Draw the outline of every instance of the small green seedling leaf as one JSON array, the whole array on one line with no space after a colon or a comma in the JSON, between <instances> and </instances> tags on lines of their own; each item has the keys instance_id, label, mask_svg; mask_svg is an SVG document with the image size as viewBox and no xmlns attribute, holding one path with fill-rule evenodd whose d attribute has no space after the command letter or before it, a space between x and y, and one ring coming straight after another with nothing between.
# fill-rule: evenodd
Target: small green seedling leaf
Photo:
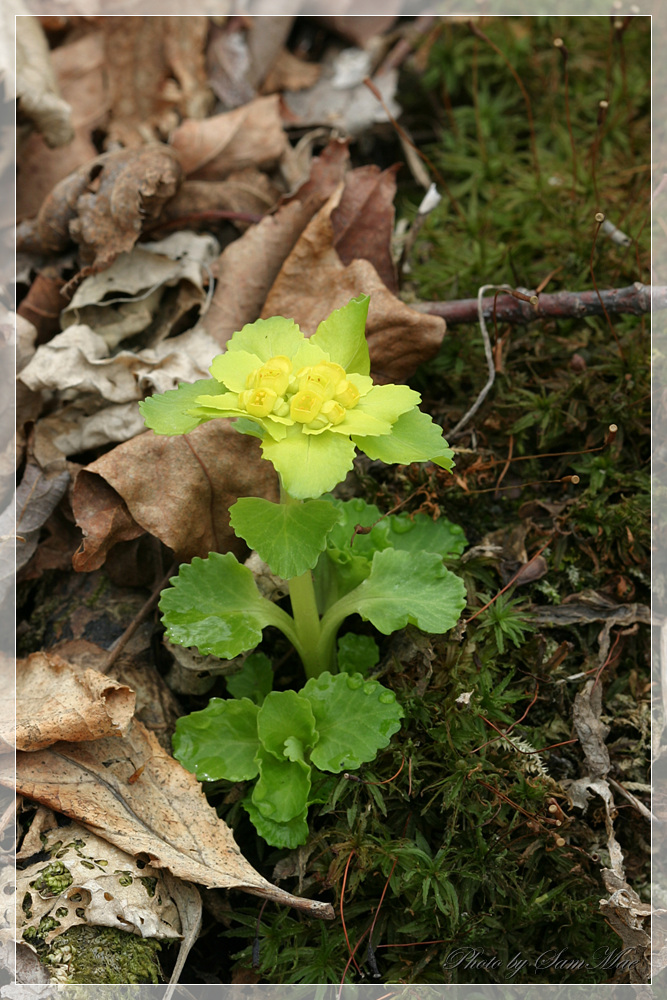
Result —
<instances>
[{"instance_id":1,"label":"small green seedling leaf","mask_svg":"<svg viewBox=\"0 0 667 1000\"><path fill-rule=\"evenodd\" d=\"M239 700L226 700L213 697L206 708L178 719L173 739L174 755L186 769L197 775L200 781L222 780L241 781L256 777L259 769L256 759L260 744L257 732L257 706L247 698Z\"/></svg>"},{"instance_id":2,"label":"small green seedling leaf","mask_svg":"<svg viewBox=\"0 0 667 1000\"><path fill-rule=\"evenodd\" d=\"M338 647L337 660L339 672L351 674L359 673L366 677L368 673L379 661L379 649L377 644L371 636L359 635L352 633L348 633L338 638Z\"/></svg>"},{"instance_id":3,"label":"small green seedling leaf","mask_svg":"<svg viewBox=\"0 0 667 1000\"><path fill-rule=\"evenodd\" d=\"M286 759L285 746L288 739L296 738L303 747L308 748L316 743L318 736L315 726L315 720L309 701L292 690L278 692L272 691L267 695L257 717L257 731L259 739L266 751L280 760Z\"/></svg>"},{"instance_id":4,"label":"small green seedling leaf","mask_svg":"<svg viewBox=\"0 0 667 1000\"><path fill-rule=\"evenodd\" d=\"M223 658L231 658L259 643L263 628L271 623L285 630L291 621L287 614L259 594L251 571L239 563L233 554L211 553L207 559L195 557L192 562L181 566L177 577L172 578L172 587L162 592L159 606L169 640L180 645L197 648L202 654L210 654Z\"/></svg>"},{"instance_id":5,"label":"small green seedling leaf","mask_svg":"<svg viewBox=\"0 0 667 1000\"><path fill-rule=\"evenodd\" d=\"M151 396L139 403L139 408L147 426L159 435L180 435L189 432L203 422L205 418L191 415L187 412L195 405L196 398L203 394L222 394L226 392L225 387L211 379L199 380L193 383L181 383L177 389Z\"/></svg>"},{"instance_id":6,"label":"small green seedling leaf","mask_svg":"<svg viewBox=\"0 0 667 1000\"><path fill-rule=\"evenodd\" d=\"M427 633L443 633L452 628L457 622L466 602L465 588L462 580L444 567L440 556L431 552L413 553L389 548L374 554L370 576L328 612L335 614L340 604L340 613L355 611L370 621L382 634L389 634L411 623Z\"/></svg>"},{"instance_id":7,"label":"small green seedling leaf","mask_svg":"<svg viewBox=\"0 0 667 1000\"><path fill-rule=\"evenodd\" d=\"M236 534L244 539L270 567L273 572L284 579L291 579L313 568L326 545L327 536L339 519L339 512L334 505L325 500L309 500L301 504L277 504L257 497L240 498L230 509L230 520Z\"/></svg>"},{"instance_id":8,"label":"small green seedling leaf","mask_svg":"<svg viewBox=\"0 0 667 1000\"><path fill-rule=\"evenodd\" d=\"M260 706L273 687L273 672L271 662L265 654L260 652L256 652L249 655L238 672L226 678L227 691L235 699L248 698L257 705Z\"/></svg>"},{"instance_id":9,"label":"small green seedling leaf","mask_svg":"<svg viewBox=\"0 0 667 1000\"><path fill-rule=\"evenodd\" d=\"M336 773L345 769L355 769L365 762L373 760L379 750L387 746L391 737L400 727L400 720L404 714L393 693L374 680L366 680L359 674L340 674L333 676L325 671L319 677L310 679L299 694L310 701L320 738L311 752L311 763L319 769Z\"/></svg>"},{"instance_id":10,"label":"small green seedling leaf","mask_svg":"<svg viewBox=\"0 0 667 1000\"><path fill-rule=\"evenodd\" d=\"M431 552L437 553L442 558L461 555L466 547L467 541L462 528L442 517L434 521L424 514L418 513L411 516L407 514L391 515L387 519L389 529L386 539L391 547L412 553Z\"/></svg>"},{"instance_id":11,"label":"small green seedling leaf","mask_svg":"<svg viewBox=\"0 0 667 1000\"><path fill-rule=\"evenodd\" d=\"M293 849L305 843L308 836L307 807L298 815L288 822L281 823L263 816L254 804L249 794L241 803L248 814L250 819L260 836L270 845L275 847Z\"/></svg>"},{"instance_id":12,"label":"small green seedling leaf","mask_svg":"<svg viewBox=\"0 0 667 1000\"><path fill-rule=\"evenodd\" d=\"M311 784L309 765L302 761L278 760L260 747L256 758L260 775L252 793L251 800L263 817L281 823L289 822L303 813L307 808Z\"/></svg>"}]
</instances>

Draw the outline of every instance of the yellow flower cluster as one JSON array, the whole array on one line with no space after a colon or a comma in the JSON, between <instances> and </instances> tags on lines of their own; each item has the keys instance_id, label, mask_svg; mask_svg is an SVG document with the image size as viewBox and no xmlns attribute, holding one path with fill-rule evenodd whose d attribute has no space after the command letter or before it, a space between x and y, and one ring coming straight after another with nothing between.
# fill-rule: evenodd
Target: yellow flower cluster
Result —
<instances>
[{"instance_id":1,"label":"yellow flower cluster","mask_svg":"<svg viewBox=\"0 0 667 1000\"><path fill-rule=\"evenodd\" d=\"M354 407L360 399L359 390L347 379L345 369L337 363L325 361L312 366L306 366L293 374L291 359L283 355L277 355L248 375L245 390L238 395L239 406L252 416L261 418L273 414L279 417L290 417L294 422L308 425L311 429L340 424L345 418L346 410Z\"/></svg>"}]
</instances>

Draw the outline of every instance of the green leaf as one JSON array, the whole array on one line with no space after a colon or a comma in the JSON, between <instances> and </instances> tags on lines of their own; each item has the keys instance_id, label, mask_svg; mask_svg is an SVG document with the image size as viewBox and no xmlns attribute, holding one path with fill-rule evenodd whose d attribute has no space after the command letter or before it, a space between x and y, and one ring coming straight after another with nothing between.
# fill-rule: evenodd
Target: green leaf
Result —
<instances>
[{"instance_id":1,"label":"green leaf","mask_svg":"<svg viewBox=\"0 0 667 1000\"><path fill-rule=\"evenodd\" d=\"M327 536L339 519L339 511L327 500L310 500L300 504L278 504L259 498L240 498L230 509L230 520L236 534L246 541L270 567L275 574L287 580L300 575L315 566L321 551L325 548Z\"/></svg>"},{"instance_id":2,"label":"green leaf","mask_svg":"<svg viewBox=\"0 0 667 1000\"><path fill-rule=\"evenodd\" d=\"M416 553L388 548L374 554L370 576L327 612L334 617L356 611L384 634L389 634L411 623L426 632L443 633L452 628L457 622L466 602L466 594L463 581L444 567L439 554L426 552Z\"/></svg>"},{"instance_id":3,"label":"green leaf","mask_svg":"<svg viewBox=\"0 0 667 1000\"><path fill-rule=\"evenodd\" d=\"M320 738L311 752L311 763L322 770L336 773L345 769L354 769L375 758L379 749L386 747L392 735L398 731L404 712L396 701L394 693L373 680L366 680L359 674L339 674L335 676L325 672L316 678L311 678L299 694L310 701Z\"/></svg>"},{"instance_id":4,"label":"green leaf","mask_svg":"<svg viewBox=\"0 0 667 1000\"><path fill-rule=\"evenodd\" d=\"M385 537L388 544L393 548L415 553L426 551L438 553L442 558L461 555L467 544L466 537L461 527L442 517L434 521L424 513L392 515L385 519L390 529ZM372 536L377 529L373 529Z\"/></svg>"},{"instance_id":5,"label":"green leaf","mask_svg":"<svg viewBox=\"0 0 667 1000\"><path fill-rule=\"evenodd\" d=\"M260 745L257 732L257 706L247 698L240 700L227 700L213 698L205 709L178 719L173 739L174 755L186 769L197 775L200 781L226 779L232 781L241 781L253 778L258 774L258 765L255 759Z\"/></svg>"},{"instance_id":6,"label":"green leaf","mask_svg":"<svg viewBox=\"0 0 667 1000\"><path fill-rule=\"evenodd\" d=\"M359 673L365 676L379 661L379 649L377 643L371 636L359 635L352 633L347 633L338 638L337 647L338 645L337 661L339 672L348 674Z\"/></svg>"},{"instance_id":7,"label":"green leaf","mask_svg":"<svg viewBox=\"0 0 667 1000\"><path fill-rule=\"evenodd\" d=\"M239 393L247 388L247 376L262 365L262 360L255 354L240 350L228 350L215 357L209 369L214 379L221 383L234 393Z\"/></svg>"},{"instance_id":8,"label":"green leaf","mask_svg":"<svg viewBox=\"0 0 667 1000\"><path fill-rule=\"evenodd\" d=\"M225 390L213 378L189 383L181 383L177 389L148 397L138 404L146 425L159 435L184 435L211 417L202 415L194 416L187 411L195 405L197 397L203 394L222 394Z\"/></svg>"},{"instance_id":9,"label":"green leaf","mask_svg":"<svg viewBox=\"0 0 667 1000\"><path fill-rule=\"evenodd\" d=\"M223 658L231 658L259 644L263 627L276 624L291 640L293 636L292 620L285 612L259 594L252 573L247 567L240 565L233 554L211 553L207 559L195 557L190 564L180 566L178 577L172 578L172 587L162 592L159 606L169 640L185 647L195 646L202 654L210 654Z\"/></svg>"},{"instance_id":10,"label":"green leaf","mask_svg":"<svg viewBox=\"0 0 667 1000\"><path fill-rule=\"evenodd\" d=\"M390 425L394 424L400 416L414 409L421 399L420 394L404 385L375 385L368 394L360 399L356 407L347 414L346 421L354 415L364 415ZM356 430L351 433L387 433L385 432L363 431L357 432Z\"/></svg>"},{"instance_id":11,"label":"green leaf","mask_svg":"<svg viewBox=\"0 0 667 1000\"><path fill-rule=\"evenodd\" d=\"M288 427L285 439L279 442L265 439L262 444L263 456L272 462L276 470L280 475L284 489L295 499L304 499L320 496L341 482L352 467L355 453L355 446L348 438L325 431L321 435L303 434L300 425Z\"/></svg>"},{"instance_id":12,"label":"green leaf","mask_svg":"<svg viewBox=\"0 0 667 1000\"><path fill-rule=\"evenodd\" d=\"M358 447L371 459L383 461L388 464L409 464L413 462L431 461L449 471L453 466L453 452L448 446L442 435L442 429L432 421L432 417L415 408L400 416L393 425L391 434L383 437L369 437L353 438Z\"/></svg>"},{"instance_id":13,"label":"green leaf","mask_svg":"<svg viewBox=\"0 0 667 1000\"><path fill-rule=\"evenodd\" d=\"M373 525L380 519L381 515L378 506L366 503L362 498L354 498L348 501L342 501L332 498L332 502L339 512L339 520L329 535L327 541L328 546L340 549L352 549L368 535L356 535L351 547L351 542L356 526L369 527Z\"/></svg>"},{"instance_id":14,"label":"green leaf","mask_svg":"<svg viewBox=\"0 0 667 1000\"><path fill-rule=\"evenodd\" d=\"M272 691L266 697L258 714L257 721L257 732L259 739L265 750L279 759L285 759L285 744L290 737L294 737L306 748L313 746L317 741L318 736L310 703L294 691L287 690L278 692Z\"/></svg>"},{"instance_id":15,"label":"green leaf","mask_svg":"<svg viewBox=\"0 0 667 1000\"><path fill-rule=\"evenodd\" d=\"M311 784L310 775L310 766L302 761L279 760L260 747L256 758L260 775L251 795L251 801L263 817L281 823L289 822L303 813L307 808Z\"/></svg>"},{"instance_id":16,"label":"green leaf","mask_svg":"<svg viewBox=\"0 0 667 1000\"><path fill-rule=\"evenodd\" d=\"M250 654L245 660L240 670L226 679L226 686L229 693L235 699L248 698L259 707L273 687L273 672L271 662L265 654L260 652Z\"/></svg>"},{"instance_id":17,"label":"green leaf","mask_svg":"<svg viewBox=\"0 0 667 1000\"><path fill-rule=\"evenodd\" d=\"M368 375L370 371L370 361L365 332L365 327L370 299L368 295L361 295L351 300L344 307L331 313L318 327L316 333L309 339L329 355L331 360L339 364L349 372L356 372L363 375Z\"/></svg>"},{"instance_id":18,"label":"green leaf","mask_svg":"<svg viewBox=\"0 0 667 1000\"><path fill-rule=\"evenodd\" d=\"M277 316L267 319L260 319L243 327L241 331L235 332L227 345L227 351L244 351L255 355L261 359L261 363L265 363L275 356L282 355L290 357L295 353L304 341L304 336L293 320Z\"/></svg>"},{"instance_id":19,"label":"green leaf","mask_svg":"<svg viewBox=\"0 0 667 1000\"><path fill-rule=\"evenodd\" d=\"M305 843L308 837L307 806L302 812L287 823L280 823L263 816L253 803L251 797L248 796L241 802L258 833L268 844L275 847L293 849Z\"/></svg>"}]
</instances>

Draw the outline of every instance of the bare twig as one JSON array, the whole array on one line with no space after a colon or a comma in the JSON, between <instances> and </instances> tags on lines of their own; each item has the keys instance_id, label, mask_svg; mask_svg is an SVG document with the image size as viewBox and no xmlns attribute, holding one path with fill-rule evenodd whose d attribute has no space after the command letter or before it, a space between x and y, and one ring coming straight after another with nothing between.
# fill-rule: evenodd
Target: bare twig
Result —
<instances>
[{"instance_id":1,"label":"bare twig","mask_svg":"<svg viewBox=\"0 0 667 1000\"><path fill-rule=\"evenodd\" d=\"M638 315L667 308L667 286L649 286L636 282L625 288L596 291L575 292L567 291L540 295L537 306L506 294L496 299L496 315L498 322L525 324L542 317L573 318L605 314L601 302L609 313L626 313ZM476 322L479 316L477 299L462 299L449 302L424 302L414 306L421 311L444 318L449 326ZM482 308L485 318L490 318L494 310L494 297L489 297L482 300Z\"/></svg>"}]
</instances>

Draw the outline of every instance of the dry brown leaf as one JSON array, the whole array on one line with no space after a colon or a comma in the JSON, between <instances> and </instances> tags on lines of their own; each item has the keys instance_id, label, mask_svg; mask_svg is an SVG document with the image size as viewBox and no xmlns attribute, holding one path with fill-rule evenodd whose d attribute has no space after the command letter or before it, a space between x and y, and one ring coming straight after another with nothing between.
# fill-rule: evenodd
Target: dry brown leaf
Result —
<instances>
[{"instance_id":1,"label":"dry brown leaf","mask_svg":"<svg viewBox=\"0 0 667 1000\"><path fill-rule=\"evenodd\" d=\"M228 420L216 419L199 426L185 436L159 436L150 431L122 444L88 466L78 474L73 490L72 505L77 521L87 536L82 549L75 559L75 569L81 570L101 565L100 549L104 555L109 547L105 521L100 522L96 507L96 492L102 489L113 503L118 501L108 492L110 486L125 502L129 513L136 523L172 549L180 561L189 561L195 556L206 557L210 551L233 551L240 555L243 547L229 525L228 507L240 496L261 496L274 501L278 498L277 480L271 464L261 459L258 441L235 431Z\"/></svg>"},{"instance_id":2,"label":"dry brown leaf","mask_svg":"<svg viewBox=\"0 0 667 1000\"><path fill-rule=\"evenodd\" d=\"M218 279L210 307L201 324L223 348L234 332L258 318L267 295L284 261L305 227L339 184L346 171L349 157L347 143L334 140L313 162L309 179L278 210L275 215L267 217L226 248L217 262Z\"/></svg>"},{"instance_id":3,"label":"dry brown leaf","mask_svg":"<svg viewBox=\"0 0 667 1000\"><path fill-rule=\"evenodd\" d=\"M273 95L256 99L232 111L210 117L202 121L186 120L173 132L170 142L179 157L184 173L192 179L219 181L234 171L250 166L266 169L275 167L287 144L279 109L279 98Z\"/></svg>"},{"instance_id":4,"label":"dry brown leaf","mask_svg":"<svg viewBox=\"0 0 667 1000\"><path fill-rule=\"evenodd\" d=\"M167 751L171 751L171 739L177 720L183 713L183 709L154 665L155 658L152 645L153 623L149 621L138 629L108 669L107 664L109 651L94 643L82 638L63 640L47 652L57 654L82 669L86 668L100 672L131 688L135 694L135 717L152 732Z\"/></svg>"},{"instance_id":5,"label":"dry brown leaf","mask_svg":"<svg viewBox=\"0 0 667 1000\"><path fill-rule=\"evenodd\" d=\"M130 688L94 670L78 668L55 654L39 652L17 662L17 713L15 734L2 725L2 738L4 742L25 751L37 751L60 741L74 742L97 739L103 736L121 736L130 726L136 698Z\"/></svg>"},{"instance_id":6,"label":"dry brown leaf","mask_svg":"<svg viewBox=\"0 0 667 1000\"><path fill-rule=\"evenodd\" d=\"M121 496L100 476L92 477L83 469L77 476L72 495L72 506L76 521L84 534L84 540L72 559L72 566L76 572L90 572L99 568L104 562L110 549L118 543L140 537L144 529L134 520Z\"/></svg>"},{"instance_id":7,"label":"dry brown leaf","mask_svg":"<svg viewBox=\"0 0 667 1000\"><path fill-rule=\"evenodd\" d=\"M389 291L371 263L364 260L355 260L346 267L342 263L333 245L333 230L330 215L339 202L342 192L342 185L304 231L283 265L268 295L262 311L262 317L281 315L293 318L307 335L311 335L332 310L342 308L351 298L365 293L370 295L370 305L366 330L373 376L377 382L402 382L414 372L420 364L434 356L439 349L446 327L443 320L417 312L402 302Z\"/></svg>"},{"instance_id":8,"label":"dry brown leaf","mask_svg":"<svg viewBox=\"0 0 667 1000\"><path fill-rule=\"evenodd\" d=\"M348 174L340 201L330 216L333 232L333 244L343 264L347 265L357 258L370 261L386 286L396 294L398 290L398 281L391 251L391 243L394 225L394 199L396 191L396 173L400 165L396 165L382 171L375 164L356 168Z\"/></svg>"},{"instance_id":9,"label":"dry brown leaf","mask_svg":"<svg viewBox=\"0 0 667 1000\"><path fill-rule=\"evenodd\" d=\"M576 694L573 710L573 723L586 758L587 774L596 779L606 776L610 767L610 757L605 742L610 728L601 722L600 717L602 706L602 686L594 678L587 681L583 688Z\"/></svg>"},{"instance_id":10,"label":"dry brown leaf","mask_svg":"<svg viewBox=\"0 0 667 1000\"><path fill-rule=\"evenodd\" d=\"M106 268L120 253L130 251L139 237L143 227L156 219L166 201L174 195L181 181L181 169L175 156L169 147L155 144L138 150L127 149L102 155L80 168L57 185L42 205L36 223L36 231L42 250L48 253L59 253L66 249L72 240L79 244L81 261L85 267L75 280Z\"/></svg>"},{"instance_id":11,"label":"dry brown leaf","mask_svg":"<svg viewBox=\"0 0 667 1000\"><path fill-rule=\"evenodd\" d=\"M48 478L36 464L29 462L16 493L15 522L10 512L4 511L0 517L0 554L4 555L5 548L11 541L15 529L18 534L18 542L15 570L19 570L29 561L37 547L41 530L44 524L64 495L69 483L69 475L64 473Z\"/></svg>"},{"instance_id":12,"label":"dry brown leaf","mask_svg":"<svg viewBox=\"0 0 667 1000\"><path fill-rule=\"evenodd\" d=\"M189 15L185 17L164 16L100 17L96 19L103 32L111 114L109 137L127 146L135 146L165 135L176 125L179 115L191 118L203 118L211 109L213 97L207 85L204 51L209 19L202 15Z\"/></svg>"},{"instance_id":13,"label":"dry brown leaf","mask_svg":"<svg viewBox=\"0 0 667 1000\"><path fill-rule=\"evenodd\" d=\"M176 196L166 204L155 229L176 224L192 226L201 221L208 227L216 220L216 212L226 212L255 215L263 215L276 205L280 193L265 173L248 166L244 170L232 172L224 181L185 181ZM231 220L244 229L248 225L241 220Z\"/></svg>"},{"instance_id":14,"label":"dry brown leaf","mask_svg":"<svg viewBox=\"0 0 667 1000\"><path fill-rule=\"evenodd\" d=\"M17 313L33 324L37 332L36 343L41 344L45 343L60 330L60 313L66 303L65 299L61 296L61 290L65 283L54 268L45 268L36 275L29 289L27 294L18 307Z\"/></svg>"},{"instance_id":15,"label":"dry brown leaf","mask_svg":"<svg viewBox=\"0 0 667 1000\"><path fill-rule=\"evenodd\" d=\"M287 91L294 92L314 86L321 74L321 67L315 63L308 63L292 54L288 49L283 48L279 53L273 65L266 76L262 85L262 93L267 94Z\"/></svg>"},{"instance_id":16,"label":"dry brown leaf","mask_svg":"<svg viewBox=\"0 0 667 1000\"><path fill-rule=\"evenodd\" d=\"M284 905L291 905L317 917L332 918L334 914L329 903L296 897L270 884L244 860L229 828L218 818L215 809L208 804L199 782L161 748L156 738L135 720L122 740L108 738L77 744L59 743L49 749L32 753L18 752L16 763L16 783L20 792L81 823L112 844L158 868L168 868L174 876L210 887L240 889ZM13 786L10 759L4 756L1 782Z\"/></svg>"}]
</instances>

